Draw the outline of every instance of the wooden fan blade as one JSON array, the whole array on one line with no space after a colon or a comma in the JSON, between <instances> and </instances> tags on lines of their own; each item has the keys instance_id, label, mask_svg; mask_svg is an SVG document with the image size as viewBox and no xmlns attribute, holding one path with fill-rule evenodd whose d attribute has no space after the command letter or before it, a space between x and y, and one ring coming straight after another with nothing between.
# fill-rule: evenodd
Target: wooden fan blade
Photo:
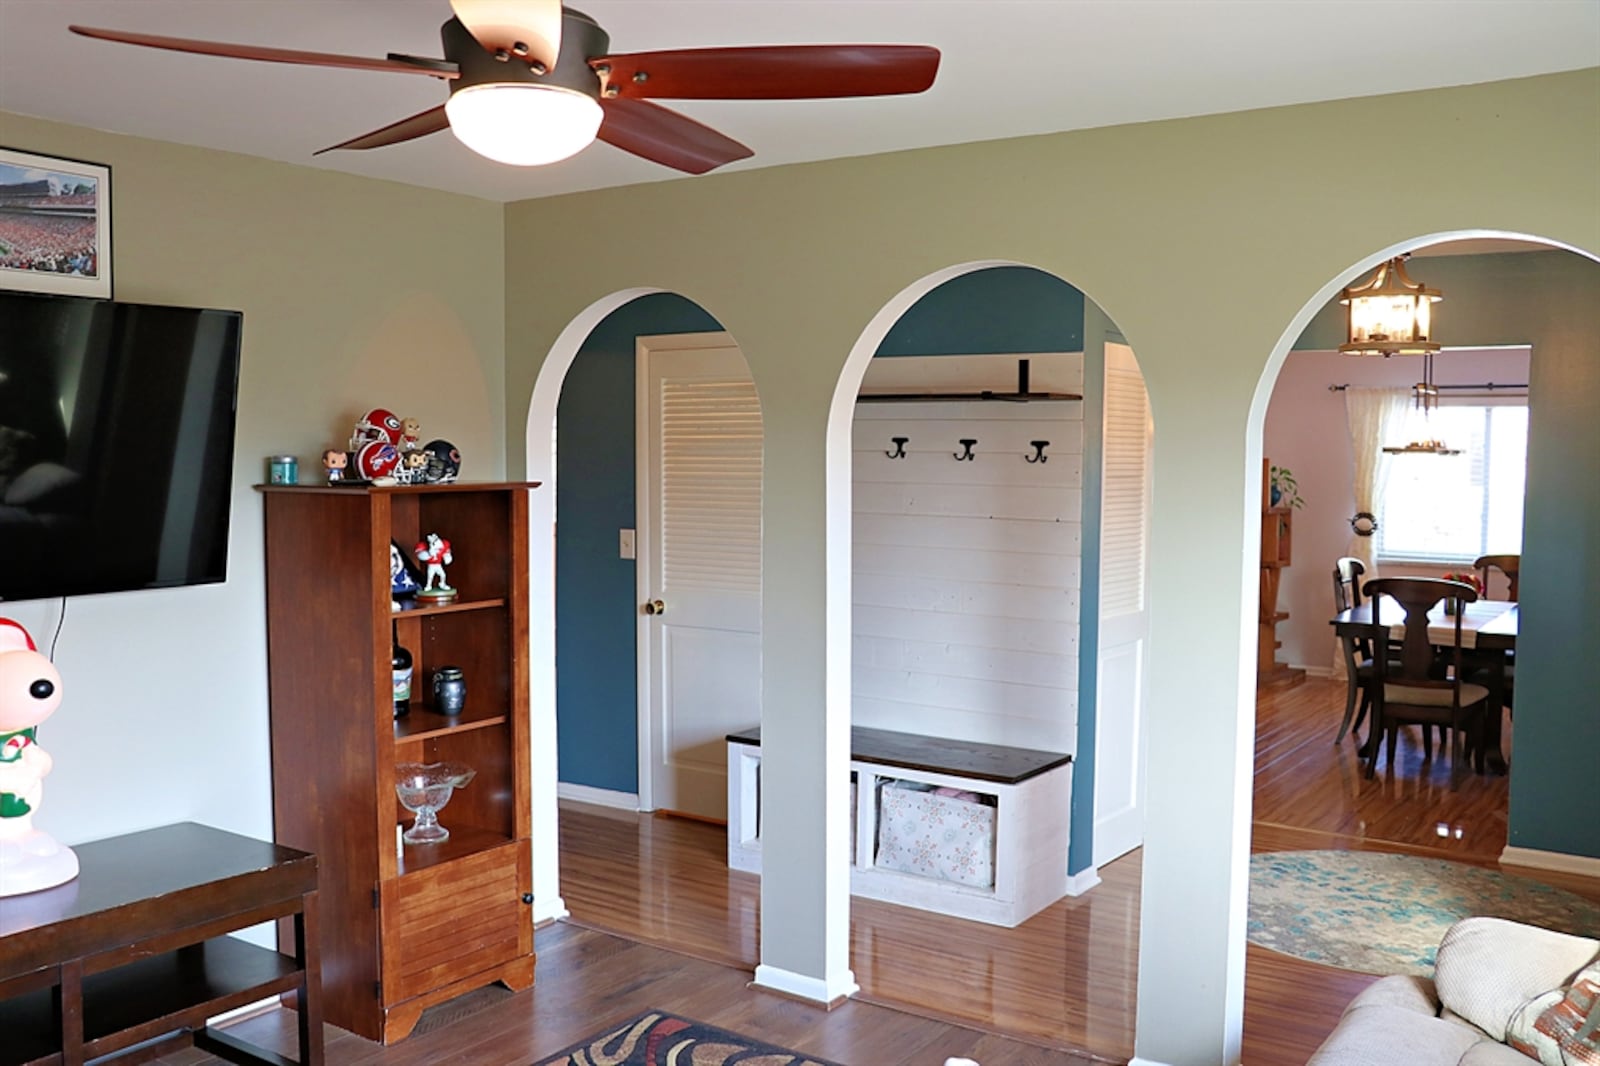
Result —
<instances>
[{"instance_id":1,"label":"wooden fan blade","mask_svg":"<svg viewBox=\"0 0 1600 1066\"><path fill-rule=\"evenodd\" d=\"M612 55L590 59L590 65L601 75L607 88L624 97L695 99L790 99L851 97L919 93L930 87L937 72L941 53L933 47L906 45L817 45L711 48Z\"/></svg>"},{"instance_id":2,"label":"wooden fan blade","mask_svg":"<svg viewBox=\"0 0 1600 1066\"><path fill-rule=\"evenodd\" d=\"M604 116L597 137L602 141L649 160L692 174L702 174L722 165L754 155L750 148L686 116L647 101L618 98L601 99Z\"/></svg>"},{"instance_id":3,"label":"wooden fan blade","mask_svg":"<svg viewBox=\"0 0 1600 1066\"><path fill-rule=\"evenodd\" d=\"M413 62L273 48L151 35L75 25L70 25L69 31L87 37L162 49L216 56L292 64L425 75L448 80L459 76L453 65L441 63L437 66L422 66Z\"/></svg>"},{"instance_id":4,"label":"wooden fan blade","mask_svg":"<svg viewBox=\"0 0 1600 1066\"><path fill-rule=\"evenodd\" d=\"M491 53L503 52L508 55L540 62L549 70L554 69L560 49L562 16L560 0L450 0L454 14L480 44Z\"/></svg>"},{"instance_id":5,"label":"wooden fan blade","mask_svg":"<svg viewBox=\"0 0 1600 1066\"><path fill-rule=\"evenodd\" d=\"M448 128L449 124L443 104L347 141L318 150L316 155L339 149L368 149L399 143L431 134Z\"/></svg>"}]
</instances>

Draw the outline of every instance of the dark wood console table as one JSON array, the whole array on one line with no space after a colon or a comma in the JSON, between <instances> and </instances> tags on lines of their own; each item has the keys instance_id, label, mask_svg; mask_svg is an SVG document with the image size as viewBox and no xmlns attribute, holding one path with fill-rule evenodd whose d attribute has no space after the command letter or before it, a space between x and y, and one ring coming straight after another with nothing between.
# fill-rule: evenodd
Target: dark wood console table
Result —
<instances>
[{"instance_id":1,"label":"dark wood console table","mask_svg":"<svg viewBox=\"0 0 1600 1066\"><path fill-rule=\"evenodd\" d=\"M187 1042L232 1062L285 1065L293 1061L207 1026L207 1018L288 992L297 995L299 1066L323 1064L321 999L317 950L317 861L311 854L192 823L185 823L74 846L81 867L78 879L46 891L0 898L0 1066L73 1066L151 1041L164 1041L163 1053ZM292 956L259 947L225 934L278 918L292 918L296 937Z\"/></svg>"}]
</instances>

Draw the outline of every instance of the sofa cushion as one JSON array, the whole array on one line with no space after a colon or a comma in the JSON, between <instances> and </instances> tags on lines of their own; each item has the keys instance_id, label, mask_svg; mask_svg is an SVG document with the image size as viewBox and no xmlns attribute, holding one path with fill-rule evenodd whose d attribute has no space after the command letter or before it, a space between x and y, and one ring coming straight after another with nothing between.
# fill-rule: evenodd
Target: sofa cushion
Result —
<instances>
[{"instance_id":1,"label":"sofa cushion","mask_svg":"<svg viewBox=\"0 0 1600 1066\"><path fill-rule=\"evenodd\" d=\"M1538 1059L1542 1066L1600 1066L1600 1031L1591 1031L1581 1036L1590 1015L1600 1011L1600 961L1577 973L1569 987L1550 991L1533 999L1511 1019L1508 1029L1508 1044L1520 1051Z\"/></svg>"},{"instance_id":2,"label":"sofa cushion","mask_svg":"<svg viewBox=\"0 0 1600 1066\"><path fill-rule=\"evenodd\" d=\"M1535 1061L1522 1053L1506 1045L1487 1040L1482 1040L1468 1050L1459 1062L1459 1066L1536 1066Z\"/></svg>"},{"instance_id":3,"label":"sofa cushion","mask_svg":"<svg viewBox=\"0 0 1600 1066\"><path fill-rule=\"evenodd\" d=\"M1353 1004L1344 1014L1338 1026L1308 1062L1307 1066L1457 1066L1469 1049L1483 1041L1482 1035L1470 1028L1424 1014L1410 1008L1384 1003L1359 1006ZM1533 1066L1525 1057L1519 1056L1523 1066Z\"/></svg>"},{"instance_id":4,"label":"sofa cushion","mask_svg":"<svg viewBox=\"0 0 1600 1066\"><path fill-rule=\"evenodd\" d=\"M1429 1016L1437 1016L1440 1011L1440 1003L1432 981L1426 978L1408 975L1391 975L1374 982L1359 993L1346 1008L1346 1013L1366 1006L1385 1005L1405 1008Z\"/></svg>"},{"instance_id":5,"label":"sofa cushion","mask_svg":"<svg viewBox=\"0 0 1600 1066\"><path fill-rule=\"evenodd\" d=\"M1437 952L1434 978L1440 1000L1446 1008L1479 1027L1496 1041L1504 1042L1511 1019L1530 1000L1550 990L1567 986L1576 972L1600 954L1600 942L1492 917L1473 917L1456 922L1446 933Z\"/></svg>"}]
</instances>

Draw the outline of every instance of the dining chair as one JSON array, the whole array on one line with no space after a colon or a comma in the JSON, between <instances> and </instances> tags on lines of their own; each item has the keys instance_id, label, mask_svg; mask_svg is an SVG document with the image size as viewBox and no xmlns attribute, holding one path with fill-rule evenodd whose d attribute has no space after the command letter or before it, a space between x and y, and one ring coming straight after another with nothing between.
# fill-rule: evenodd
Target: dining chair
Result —
<instances>
[{"instance_id":1,"label":"dining chair","mask_svg":"<svg viewBox=\"0 0 1600 1066\"><path fill-rule=\"evenodd\" d=\"M1490 571L1496 569L1501 570L1509 585L1508 599L1514 601L1518 600L1518 592L1520 560L1520 554L1493 554L1481 556L1474 561L1473 566L1479 573L1480 582L1484 590L1484 598L1488 599L1487 592L1489 587Z\"/></svg>"},{"instance_id":2,"label":"dining chair","mask_svg":"<svg viewBox=\"0 0 1600 1066\"><path fill-rule=\"evenodd\" d=\"M1516 602L1519 598L1519 582L1520 554L1494 554L1481 556L1472 565L1478 573L1486 600L1491 570L1498 569L1505 575L1509 586L1508 599ZM1503 699L1508 709L1512 708L1514 699L1514 673L1515 651L1507 651L1503 680Z\"/></svg>"},{"instance_id":3,"label":"dining chair","mask_svg":"<svg viewBox=\"0 0 1600 1066\"><path fill-rule=\"evenodd\" d=\"M1346 668L1347 690L1344 713L1334 744L1339 744L1348 732L1358 732L1369 711L1374 673L1370 640L1365 638L1347 636L1340 638ZM1332 573L1335 612L1339 613L1361 605L1360 577L1365 573L1364 563L1353 557L1342 557L1335 562ZM1360 699L1357 711L1358 692Z\"/></svg>"},{"instance_id":4,"label":"dining chair","mask_svg":"<svg viewBox=\"0 0 1600 1066\"><path fill-rule=\"evenodd\" d=\"M1400 724L1422 724L1426 739L1429 725L1446 726L1451 760L1450 788L1456 790L1461 760L1475 752L1478 772L1482 772L1485 755L1482 740L1484 715L1489 693L1487 687L1464 680L1462 648L1462 605L1478 600L1477 591L1468 583L1429 578L1395 578L1370 580L1362 590L1374 603L1375 615L1395 608L1379 599L1386 596L1402 611L1404 628L1397 655L1392 661L1390 627L1397 620L1391 617L1374 617L1374 686L1373 719L1366 777L1373 777L1383 734L1388 742L1387 764L1392 770ZM1429 611L1446 599L1454 599L1453 636L1450 645L1441 645L1446 670L1442 679L1438 675L1434 643L1429 634Z\"/></svg>"}]
</instances>

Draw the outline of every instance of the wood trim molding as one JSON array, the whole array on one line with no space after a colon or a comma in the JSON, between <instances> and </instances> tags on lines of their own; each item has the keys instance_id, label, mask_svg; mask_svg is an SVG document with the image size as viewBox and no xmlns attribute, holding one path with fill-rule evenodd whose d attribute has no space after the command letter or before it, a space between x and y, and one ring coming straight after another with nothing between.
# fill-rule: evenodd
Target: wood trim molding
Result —
<instances>
[{"instance_id":1,"label":"wood trim molding","mask_svg":"<svg viewBox=\"0 0 1600 1066\"><path fill-rule=\"evenodd\" d=\"M755 968L753 986L832 1009L860 991L852 971L847 969L826 980L800 974L770 965L760 964Z\"/></svg>"},{"instance_id":2,"label":"wood trim molding","mask_svg":"<svg viewBox=\"0 0 1600 1066\"><path fill-rule=\"evenodd\" d=\"M1502 865L1548 870L1600 879L1600 858L1512 846L1508 845L1502 852L1499 860Z\"/></svg>"},{"instance_id":3,"label":"wood trim molding","mask_svg":"<svg viewBox=\"0 0 1600 1066\"><path fill-rule=\"evenodd\" d=\"M1091 866L1075 874L1069 874L1067 888L1067 895L1074 897L1081 896L1102 883L1096 868Z\"/></svg>"}]
</instances>

